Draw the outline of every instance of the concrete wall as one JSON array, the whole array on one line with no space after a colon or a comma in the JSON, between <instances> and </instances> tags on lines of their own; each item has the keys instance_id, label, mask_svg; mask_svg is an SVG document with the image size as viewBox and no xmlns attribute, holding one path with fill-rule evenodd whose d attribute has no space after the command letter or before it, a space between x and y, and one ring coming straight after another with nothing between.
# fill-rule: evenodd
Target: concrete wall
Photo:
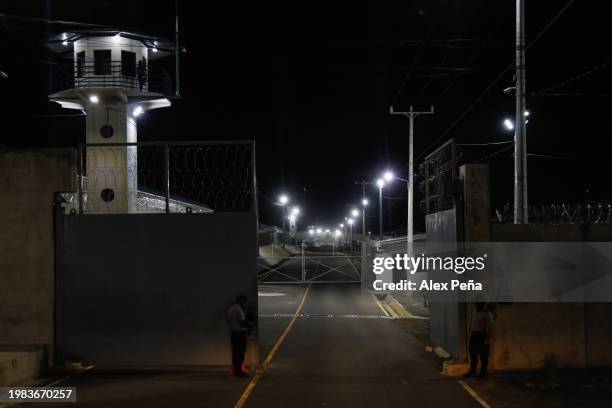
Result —
<instances>
[{"instance_id":1,"label":"concrete wall","mask_svg":"<svg viewBox=\"0 0 612 408\"><path fill-rule=\"evenodd\" d=\"M0 204L0 345L43 345L50 357L53 340L53 317L54 255L52 204L54 191L72 191L75 187L73 161L74 150L70 149L42 149L31 151L0 151L0 190L2 195Z\"/></svg>"},{"instance_id":2,"label":"concrete wall","mask_svg":"<svg viewBox=\"0 0 612 408\"><path fill-rule=\"evenodd\" d=\"M511 305L501 304L496 305L496 329L495 342L492 352L493 367L498 370L529 369L538 369L545 354L554 353L562 367L582 368L587 367L592 368L612 366L612 317L612 303L516 303ZM491 240L499 242L514 242L518 241L539 242L551 242L612 241L612 225L578 225L572 224L550 225L536 225L490 224Z\"/></svg>"},{"instance_id":3,"label":"concrete wall","mask_svg":"<svg viewBox=\"0 0 612 408\"><path fill-rule=\"evenodd\" d=\"M535 370L541 368L543 356L553 353L562 367L582 368L612 367L612 317L612 303L516 303L511 304L491 304L496 320L491 363L495 370ZM460 170L464 188L463 200L458 203L463 206L464 221L463 232L459 231L456 238L460 241L527 242L551 242L612 241L612 225L601 224L597 225L538 225L490 224L489 183L489 173L487 165L464 165ZM431 335L433 340L459 359L465 358L467 321L463 316L470 316L473 304L456 303L432 304L430 309L431 319ZM443 241L452 240L445 226L445 212L426 216L428 241Z\"/></svg>"},{"instance_id":4,"label":"concrete wall","mask_svg":"<svg viewBox=\"0 0 612 408\"><path fill-rule=\"evenodd\" d=\"M581 303L542 303L538 304L528 303L516 303L514 304L498 304L493 306L496 320L494 340L492 350L492 367L497 370L538 369L542 366L542 360L547 353L554 353L562 367L584 367L586 362L584 342L585 337L584 314L585 305Z\"/></svg>"},{"instance_id":5,"label":"concrete wall","mask_svg":"<svg viewBox=\"0 0 612 408\"><path fill-rule=\"evenodd\" d=\"M82 361L102 366L228 366L230 362L229 335L225 320L226 311L238 293L246 294L252 314L257 318L257 226L255 213L211 213L207 214L118 214L61 216L64 230L57 276L57 353L59 361ZM250 353L249 361L256 363L257 353Z\"/></svg>"}]
</instances>

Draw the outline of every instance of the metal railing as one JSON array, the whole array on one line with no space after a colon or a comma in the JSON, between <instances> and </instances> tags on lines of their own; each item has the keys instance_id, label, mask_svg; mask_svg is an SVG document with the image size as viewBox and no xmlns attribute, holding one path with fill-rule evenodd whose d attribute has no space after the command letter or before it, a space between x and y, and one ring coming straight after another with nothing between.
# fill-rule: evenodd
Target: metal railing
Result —
<instances>
[{"instance_id":1,"label":"metal railing","mask_svg":"<svg viewBox=\"0 0 612 408\"><path fill-rule=\"evenodd\" d=\"M190 212L255 212L257 208L255 189L255 150L253 141L210 141L206 142L174 142L170 143L154 142L95 144L81 144L79 148L78 179L78 208L80 213L95 212L108 212L106 201L97 198L104 193L105 185L121 186L122 190L113 191L114 197L109 201L114 207L125 208L123 203L116 204L114 200L128 200L132 203L128 212L149 212L154 211L177 212L186 210ZM132 162L133 169L125 161ZM138 182L130 185L131 179Z\"/></svg>"},{"instance_id":2,"label":"metal railing","mask_svg":"<svg viewBox=\"0 0 612 408\"><path fill-rule=\"evenodd\" d=\"M91 59L68 65L53 65L51 71L50 92L54 93L70 89L101 88L114 88L145 92L159 93L170 98L174 93L174 79L163 68L149 63L145 65L128 66L120 61L93 62Z\"/></svg>"}]
</instances>

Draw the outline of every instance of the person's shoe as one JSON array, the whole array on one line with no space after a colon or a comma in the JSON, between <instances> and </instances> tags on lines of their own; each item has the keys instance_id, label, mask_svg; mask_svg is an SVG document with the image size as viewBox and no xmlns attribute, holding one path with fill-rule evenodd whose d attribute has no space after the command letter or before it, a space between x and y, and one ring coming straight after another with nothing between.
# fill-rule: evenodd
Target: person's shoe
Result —
<instances>
[{"instance_id":1,"label":"person's shoe","mask_svg":"<svg viewBox=\"0 0 612 408\"><path fill-rule=\"evenodd\" d=\"M463 375L462 378L469 378L474 377L475 373L471 371L469 371Z\"/></svg>"}]
</instances>

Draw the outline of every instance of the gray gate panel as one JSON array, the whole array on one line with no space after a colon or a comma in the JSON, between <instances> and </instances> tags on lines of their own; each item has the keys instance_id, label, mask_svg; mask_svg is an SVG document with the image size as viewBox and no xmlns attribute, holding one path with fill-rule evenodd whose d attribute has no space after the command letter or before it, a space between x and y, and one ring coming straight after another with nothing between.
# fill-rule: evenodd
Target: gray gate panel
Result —
<instances>
[{"instance_id":1,"label":"gray gate panel","mask_svg":"<svg viewBox=\"0 0 612 408\"><path fill-rule=\"evenodd\" d=\"M444 348L454 357L460 359L465 359L467 354L465 344L466 340L465 325L466 308L464 303L457 303L447 302L437 303L433 301L430 304L430 335L433 340ZM427 241L432 243L439 242L457 242L457 237L462 235L461 231L458 231L458 216L457 211L455 208L426 215L426 223Z\"/></svg>"},{"instance_id":2,"label":"gray gate panel","mask_svg":"<svg viewBox=\"0 0 612 408\"><path fill-rule=\"evenodd\" d=\"M256 268L257 252L255 215L248 213L214 213L210 214L161 214L64 216L63 263L57 270L57 349L60 359L85 361L101 366L142 366L229 365L230 353L224 312L239 292L248 296L250 309L257 317L257 295Z\"/></svg>"}]
</instances>

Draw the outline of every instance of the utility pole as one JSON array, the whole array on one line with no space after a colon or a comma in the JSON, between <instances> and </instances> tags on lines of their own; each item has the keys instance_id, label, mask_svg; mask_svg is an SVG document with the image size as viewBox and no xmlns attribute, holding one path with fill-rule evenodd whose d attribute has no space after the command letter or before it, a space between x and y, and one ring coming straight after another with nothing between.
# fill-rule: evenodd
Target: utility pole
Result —
<instances>
[{"instance_id":1,"label":"utility pole","mask_svg":"<svg viewBox=\"0 0 612 408\"><path fill-rule=\"evenodd\" d=\"M409 158L408 191L407 227L407 243L413 243L413 203L414 181L414 165L413 160L414 156L413 154L414 150L413 146L414 132L414 120L417 116L434 113L434 109L432 105L429 111L422 111L418 112L413 110L412 104L409 111L405 112L394 112L392 105L390 108L390 115L401 115L409 118Z\"/></svg>"},{"instance_id":2,"label":"utility pole","mask_svg":"<svg viewBox=\"0 0 612 408\"><path fill-rule=\"evenodd\" d=\"M363 180L360 182L355 181L355 184L363 186L362 187L362 202L361 200L362 208L362 239L365 243L366 238L365 215L365 210L367 205L366 201L365 192L365 186L369 184L374 184Z\"/></svg>"},{"instance_id":3,"label":"utility pole","mask_svg":"<svg viewBox=\"0 0 612 408\"><path fill-rule=\"evenodd\" d=\"M383 234L383 221L382 200L382 189L384 184L380 184L378 185L379 189L379 241L381 241L384 239Z\"/></svg>"},{"instance_id":4,"label":"utility pole","mask_svg":"<svg viewBox=\"0 0 612 408\"><path fill-rule=\"evenodd\" d=\"M527 175L526 123L525 113L526 111L526 102L525 97L526 91L525 76L525 23L524 0L516 0L516 70L515 74L516 86L516 90L515 94L516 102L515 138L514 149L514 224L528 224Z\"/></svg>"},{"instance_id":5,"label":"utility pole","mask_svg":"<svg viewBox=\"0 0 612 408\"><path fill-rule=\"evenodd\" d=\"M179 0L175 0L175 97L180 99L180 81L179 60L180 49L179 42Z\"/></svg>"}]
</instances>

